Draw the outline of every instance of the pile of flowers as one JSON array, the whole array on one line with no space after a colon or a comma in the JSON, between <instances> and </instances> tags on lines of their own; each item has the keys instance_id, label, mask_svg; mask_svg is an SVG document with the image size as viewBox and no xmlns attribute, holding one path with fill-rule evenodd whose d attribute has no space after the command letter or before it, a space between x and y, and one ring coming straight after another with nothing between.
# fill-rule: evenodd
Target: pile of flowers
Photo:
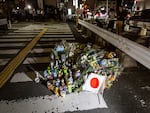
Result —
<instances>
[{"instance_id":1,"label":"pile of flowers","mask_svg":"<svg viewBox=\"0 0 150 113\"><path fill-rule=\"evenodd\" d=\"M87 79L89 74L91 73L95 73L99 75L106 76L107 80L106 78L105 84L106 82L105 88L107 88L111 87L113 82L120 73L121 71L121 66L119 62L119 58L118 58L116 53L111 51L106 51L100 47L95 45L90 44L84 45L86 44L74 43L68 43L64 41L60 42L62 43L56 45L54 49L52 49L50 56L50 63L44 71L42 77L46 84L48 89L58 96L60 96L64 97L66 94L74 92L78 92L82 91L82 86L85 82Z\"/></svg>"}]
</instances>

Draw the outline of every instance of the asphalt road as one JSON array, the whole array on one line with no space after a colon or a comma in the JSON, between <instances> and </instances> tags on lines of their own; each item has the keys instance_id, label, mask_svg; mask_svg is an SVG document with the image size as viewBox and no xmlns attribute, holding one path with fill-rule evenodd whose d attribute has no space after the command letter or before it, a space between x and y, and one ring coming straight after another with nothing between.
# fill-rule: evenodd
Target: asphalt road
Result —
<instances>
[{"instance_id":1,"label":"asphalt road","mask_svg":"<svg viewBox=\"0 0 150 113\"><path fill-rule=\"evenodd\" d=\"M104 98L107 104L108 108L102 108L87 110L83 110L81 111L77 109L77 111L72 112L66 111L66 113L149 113L150 109L150 70L147 69L143 66L139 64L138 63L138 67L128 68L124 69L120 76L117 79L113 84L114 85L110 88L105 90L104 93ZM0 90L0 103L2 100L13 101L11 100L19 101L24 99L28 99L32 97L43 97L46 95L51 95L53 94L49 91L47 89L44 84L37 84L33 81L19 82L11 83L9 80ZM23 72L27 74L31 72L31 70L27 67L32 66L35 70L42 71L47 66L49 62L43 60L49 55L49 51L47 52L40 52L35 50L38 49L46 49L54 47L55 43L60 41L56 40L58 41L40 41L38 42L39 46L37 45L34 47L35 51L34 51L27 56L26 59L29 58L34 59L38 57L42 58L42 62L29 63L25 63L21 65L16 69L15 73ZM86 43L90 40L82 40L82 36L77 32L74 25L73 24L69 24L73 33L75 39L73 41L75 42L79 42ZM27 43L30 41L20 41L22 42L15 40L18 44L18 46L14 46L12 47L11 45L7 46L0 47L0 50L6 50L15 49L20 50L24 47L23 45L19 46L19 43ZM16 53L8 54L4 54L0 53L0 55L1 59L12 58L17 55L17 51ZM10 37L5 38L9 40L11 36L8 34L3 37L10 36ZM1 71L5 66L6 65L1 65ZM52 111L45 111L45 113L52 113ZM15 36L20 36L22 35L16 33ZM32 33L33 37L32 35L31 39L35 36L33 32ZM71 38L71 43L73 37L72 36L67 39ZM18 29L22 26L24 26L18 24L19 28ZM47 45L45 44L50 44L51 46ZM4 39L4 38L1 37L0 39ZM8 43L7 40L5 43ZM2 41L1 44L4 44ZM23 38L21 39L25 39L27 38ZM51 37L50 34L49 37ZM30 32L29 30L28 33ZM1 113L1 109L0 112Z\"/></svg>"}]
</instances>

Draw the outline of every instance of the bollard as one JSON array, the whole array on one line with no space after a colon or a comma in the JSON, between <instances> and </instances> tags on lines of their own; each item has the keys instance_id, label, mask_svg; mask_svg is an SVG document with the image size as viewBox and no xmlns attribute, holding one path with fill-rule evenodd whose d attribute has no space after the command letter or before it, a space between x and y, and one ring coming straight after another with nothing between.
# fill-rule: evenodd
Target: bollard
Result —
<instances>
[{"instance_id":1,"label":"bollard","mask_svg":"<svg viewBox=\"0 0 150 113\"><path fill-rule=\"evenodd\" d=\"M11 29L12 28L11 21L12 20L8 20L8 28Z\"/></svg>"},{"instance_id":2,"label":"bollard","mask_svg":"<svg viewBox=\"0 0 150 113\"><path fill-rule=\"evenodd\" d=\"M143 24L143 28L142 26L140 33L140 36L145 37L147 33L147 29L146 24Z\"/></svg>"}]
</instances>

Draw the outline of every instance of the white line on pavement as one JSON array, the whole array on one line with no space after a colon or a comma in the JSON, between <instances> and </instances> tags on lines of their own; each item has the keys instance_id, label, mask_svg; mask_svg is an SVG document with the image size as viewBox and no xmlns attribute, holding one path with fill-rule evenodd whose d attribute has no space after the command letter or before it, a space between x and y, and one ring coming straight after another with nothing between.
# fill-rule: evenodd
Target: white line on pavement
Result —
<instances>
[{"instance_id":1,"label":"white line on pavement","mask_svg":"<svg viewBox=\"0 0 150 113\"><path fill-rule=\"evenodd\" d=\"M103 95L98 96L100 97L100 104L98 100L97 94L95 94L88 92L81 92L79 93L74 93L66 95L66 97L65 98L59 97L55 96L57 95L48 96L48 95L40 97L34 97L22 100L14 100L10 101L4 100L5 101L0 101L0 108L2 113L35 113L33 112L40 113L51 112L58 113L62 113L68 111L78 111L94 109L99 108L107 108L106 102L102 96Z\"/></svg>"}]
</instances>

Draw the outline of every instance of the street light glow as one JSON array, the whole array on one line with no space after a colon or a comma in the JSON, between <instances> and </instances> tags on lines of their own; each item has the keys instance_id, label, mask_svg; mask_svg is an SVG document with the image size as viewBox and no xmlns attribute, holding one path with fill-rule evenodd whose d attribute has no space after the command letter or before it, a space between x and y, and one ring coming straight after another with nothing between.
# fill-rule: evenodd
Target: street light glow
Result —
<instances>
[{"instance_id":1,"label":"street light glow","mask_svg":"<svg viewBox=\"0 0 150 113\"><path fill-rule=\"evenodd\" d=\"M19 10L19 7L17 7L17 10Z\"/></svg>"},{"instance_id":2,"label":"street light glow","mask_svg":"<svg viewBox=\"0 0 150 113\"><path fill-rule=\"evenodd\" d=\"M27 8L30 9L31 9L31 5L27 5Z\"/></svg>"},{"instance_id":3,"label":"street light glow","mask_svg":"<svg viewBox=\"0 0 150 113\"><path fill-rule=\"evenodd\" d=\"M68 11L68 15L71 15L72 13L72 11L69 7Z\"/></svg>"}]
</instances>

